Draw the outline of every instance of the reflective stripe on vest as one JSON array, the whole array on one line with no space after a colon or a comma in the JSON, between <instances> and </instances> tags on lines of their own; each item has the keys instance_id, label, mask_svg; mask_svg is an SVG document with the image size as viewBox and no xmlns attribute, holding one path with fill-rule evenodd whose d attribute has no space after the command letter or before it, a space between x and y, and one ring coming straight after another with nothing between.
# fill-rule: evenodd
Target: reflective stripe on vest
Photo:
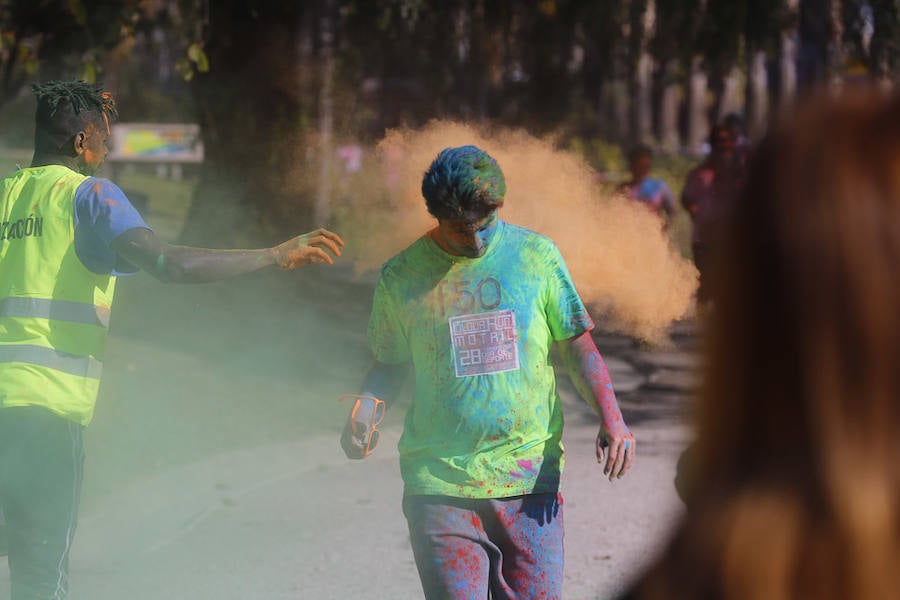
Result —
<instances>
[{"instance_id":1,"label":"reflective stripe on vest","mask_svg":"<svg viewBox=\"0 0 900 600\"><path fill-rule=\"evenodd\" d=\"M8 363L17 362L43 366L76 376L99 380L102 372L102 363L91 357L84 357L68 354L54 349L31 345L0 345L0 363Z\"/></svg>"},{"instance_id":2,"label":"reflective stripe on vest","mask_svg":"<svg viewBox=\"0 0 900 600\"><path fill-rule=\"evenodd\" d=\"M88 304L59 300L36 298L11 297L0 300L0 317L16 317L41 318L100 326L108 329L110 312L108 308Z\"/></svg>"}]
</instances>

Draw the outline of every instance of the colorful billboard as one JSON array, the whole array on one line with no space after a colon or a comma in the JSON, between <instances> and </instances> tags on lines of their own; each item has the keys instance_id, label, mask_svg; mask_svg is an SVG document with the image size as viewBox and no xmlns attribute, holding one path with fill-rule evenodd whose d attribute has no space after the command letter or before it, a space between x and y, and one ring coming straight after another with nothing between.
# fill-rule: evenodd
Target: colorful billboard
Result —
<instances>
[{"instance_id":1,"label":"colorful billboard","mask_svg":"<svg viewBox=\"0 0 900 600\"><path fill-rule=\"evenodd\" d=\"M112 161L125 162L187 163L198 163L203 161L204 154L199 125L189 123L167 124L145 123L117 123L112 126L110 143L111 149L108 159Z\"/></svg>"}]
</instances>

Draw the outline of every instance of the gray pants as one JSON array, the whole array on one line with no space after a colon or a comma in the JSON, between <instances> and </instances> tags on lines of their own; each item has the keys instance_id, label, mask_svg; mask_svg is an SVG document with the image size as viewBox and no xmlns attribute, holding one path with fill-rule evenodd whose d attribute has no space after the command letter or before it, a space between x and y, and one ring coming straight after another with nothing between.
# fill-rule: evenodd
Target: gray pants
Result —
<instances>
[{"instance_id":1,"label":"gray pants","mask_svg":"<svg viewBox=\"0 0 900 600\"><path fill-rule=\"evenodd\" d=\"M68 594L68 556L76 525L84 458L81 425L67 420L39 407L0 407L0 509L4 514L12 588L12 600L63 600Z\"/></svg>"},{"instance_id":2,"label":"gray pants","mask_svg":"<svg viewBox=\"0 0 900 600\"><path fill-rule=\"evenodd\" d=\"M563 536L562 499L556 492L495 499L469 499L438 496L405 496L403 510L408 522L411 543L425 598L429 600L464 600L492 598L498 600L559 600L562 593L563 571Z\"/></svg>"}]
</instances>

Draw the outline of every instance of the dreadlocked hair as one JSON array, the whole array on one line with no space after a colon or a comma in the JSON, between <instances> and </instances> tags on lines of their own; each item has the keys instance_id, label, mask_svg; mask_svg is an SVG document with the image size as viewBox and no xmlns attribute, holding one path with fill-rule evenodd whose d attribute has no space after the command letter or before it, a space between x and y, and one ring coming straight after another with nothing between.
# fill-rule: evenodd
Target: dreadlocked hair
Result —
<instances>
[{"instance_id":1,"label":"dreadlocked hair","mask_svg":"<svg viewBox=\"0 0 900 600\"><path fill-rule=\"evenodd\" d=\"M68 145L74 135L92 125L102 128L104 119L111 120L118 117L114 99L109 92L103 91L102 87L93 85L81 80L61 81L57 80L33 85L32 89L37 99L37 107L35 117L35 152L54 153L65 152L64 148Z\"/></svg>"},{"instance_id":2,"label":"dreadlocked hair","mask_svg":"<svg viewBox=\"0 0 900 600\"><path fill-rule=\"evenodd\" d=\"M35 84L31 87L37 98L39 107L45 106L49 117L53 117L60 108L69 107L76 116L83 112L95 112L104 113L113 119L118 117L114 99L110 93L103 90L101 86L92 85L82 80L73 80L69 81L51 81L40 84Z\"/></svg>"}]
</instances>

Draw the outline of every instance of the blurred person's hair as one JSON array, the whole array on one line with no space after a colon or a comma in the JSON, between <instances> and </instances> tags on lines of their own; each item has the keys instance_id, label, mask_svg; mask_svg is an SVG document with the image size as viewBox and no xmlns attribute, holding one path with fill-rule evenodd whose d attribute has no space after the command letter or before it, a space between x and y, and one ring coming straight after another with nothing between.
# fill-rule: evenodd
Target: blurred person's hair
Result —
<instances>
[{"instance_id":1,"label":"blurred person's hair","mask_svg":"<svg viewBox=\"0 0 900 600\"><path fill-rule=\"evenodd\" d=\"M471 145L452 148L446 148L439 153L423 177L422 192L429 212L439 220L461 218L482 218L503 204L506 188L504 175L496 161L484 151Z\"/></svg>"},{"instance_id":2,"label":"blurred person's hair","mask_svg":"<svg viewBox=\"0 0 900 600\"><path fill-rule=\"evenodd\" d=\"M62 81L58 80L32 85L37 102L35 117L35 150L42 152L54 153L63 150L63 146L90 124L100 126L103 122L104 116L110 121L118 117L114 97L100 86L79 80Z\"/></svg>"},{"instance_id":3,"label":"blurred person's hair","mask_svg":"<svg viewBox=\"0 0 900 600\"><path fill-rule=\"evenodd\" d=\"M707 371L697 410L697 438L688 513L667 551L632 596L641 599L720 598L780 600L794 598L869 600L900 596L900 276L900 98L856 93L837 99L818 98L802 105L765 140L754 158L743 195L726 221L722 254L713 269L715 306L708 318Z\"/></svg>"},{"instance_id":4,"label":"blurred person's hair","mask_svg":"<svg viewBox=\"0 0 900 600\"><path fill-rule=\"evenodd\" d=\"M629 165L632 165L643 157L652 158L652 149L646 144L641 143L633 146L628 150L627 157Z\"/></svg>"},{"instance_id":5,"label":"blurred person's hair","mask_svg":"<svg viewBox=\"0 0 900 600\"><path fill-rule=\"evenodd\" d=\"M744 124L743 116L735 112L730 112L723 117L722 122L723 126L724 126L733 132L739 133L743 132Z\"/></svg>"},{"instance_id":6,"label":"blurred person's hair","mask_svg":"<svg viewBox=\"0 0 900 600\"><path fill-rule=\"evenodd\" d=\"M733 130L723 124L719 123L712 126L708 136L708 144L713 148L720 146L722 142L727 141L733 143L735 142L735 135Z\"/></svg>"}]
</instances>

